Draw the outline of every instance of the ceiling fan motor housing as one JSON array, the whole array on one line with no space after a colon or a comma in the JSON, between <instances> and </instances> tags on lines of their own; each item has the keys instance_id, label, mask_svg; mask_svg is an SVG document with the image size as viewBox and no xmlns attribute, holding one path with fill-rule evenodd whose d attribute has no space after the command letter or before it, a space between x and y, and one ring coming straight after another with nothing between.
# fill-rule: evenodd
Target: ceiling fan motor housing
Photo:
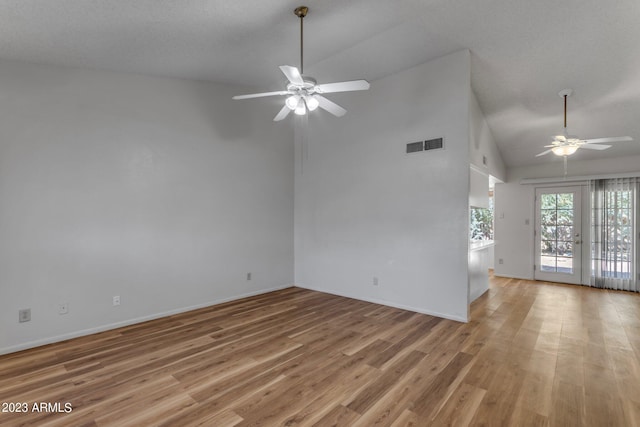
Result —
<instances>
[{"instance_id":1,"label":"ceiling fan motor housing","mask_svg":"<svg viewBox=\"0 0 640 427\"><path fill-rule=\"evenodd\" d=\"M317 82L316 80L310 77L306 76L302 76L304 83L301 85L293 83L289 83L287 86L287 90L294 92L303 92L300 94L305 94L309 95L316 92L315 89Z\"/></svg>"}]
</instances>

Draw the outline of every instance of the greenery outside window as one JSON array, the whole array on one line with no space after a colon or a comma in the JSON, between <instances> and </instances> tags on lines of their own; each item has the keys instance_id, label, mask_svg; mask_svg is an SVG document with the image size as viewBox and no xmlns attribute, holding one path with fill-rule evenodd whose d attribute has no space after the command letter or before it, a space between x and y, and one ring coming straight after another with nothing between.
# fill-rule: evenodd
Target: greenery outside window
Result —
<instances>
[{"instance_id":1,"label":"greenery outside window","mask_svg":"<svg viewBox=\"0 0 640 427\"><path fill-rule=\"evenodd\" d=\"M493 214L493 199L490 197L490 204L488 209L471 206L470 211L470 241L478 241L493 240L494 236L493 223L494 225Z\"/></svg>"}]
</instances>

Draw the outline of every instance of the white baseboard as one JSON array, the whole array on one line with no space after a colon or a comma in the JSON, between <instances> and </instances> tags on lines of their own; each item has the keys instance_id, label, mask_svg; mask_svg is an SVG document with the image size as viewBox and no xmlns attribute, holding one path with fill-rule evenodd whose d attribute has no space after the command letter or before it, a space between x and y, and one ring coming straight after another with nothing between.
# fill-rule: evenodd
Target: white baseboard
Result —
<instances>
[{"instance_id":1,"label":"white baseboard","mask_svg":"<svg viewBox=\"0 0 640 427\"><path fill-rule=\"evenodd\" d=\"M0 348L0 355L11 353L75 338L115 329L126 326L190 311L244 298L258 295L293 287L293 285L283 285L283 286L260 290L231 297L218 299L204 303L186 307L184 307L163 312L109 324L87 329L72 332L60 335L19 344L12 346Z\"/></svg>"},{"instance_id":2,"label":"white baseboard","mask_svg":"<svg viewBox=\"0 0 640 427\"><path fill-rule=\"evenodd\" d=\"M467 323L469 319L457 316L438 312L410 306L389 301L352 295L334 290L329 290L322 288L317 288L299 285L293 285L296 287L312 290L319 292L326 293L372 303L415 312L460 322Z\"/></svg>"}]
</instances>

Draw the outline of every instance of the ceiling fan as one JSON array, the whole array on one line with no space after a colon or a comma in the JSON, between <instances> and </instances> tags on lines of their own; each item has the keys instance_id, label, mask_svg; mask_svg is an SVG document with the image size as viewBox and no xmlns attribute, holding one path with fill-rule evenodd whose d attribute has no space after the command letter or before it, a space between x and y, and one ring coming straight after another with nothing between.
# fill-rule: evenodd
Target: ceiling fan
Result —
<instances>
[{"instance_id":1,"label":"ceiling fan","mask_svg":"<svg viewBox=\"0 0 640 427\"><path fill-rule=\"evenodd\" d=\"M556 155L566 157L573 154L579 149L604 150L610 148L610 145L603 145L600 143L607 143L623 141L630 141L634 140L630 136L616 137L609 137L584 140L580 139L576 136L568 134L567 125L567 97L572 95L573 89L565 89L559 92L559 96L564 98L564 127L563 134L554 136L550 145L544 146L548 149L536 155L536 157L542 156L552 152Z\"/></svg>"},{"instance_id":2,"label":"ceiling fan","mask_svg":"<svg viewBox=\"0 0 640 427\"><path fill-rule=\"evenodd\" d=\"M300 18L300 70L295 66L283 65L279 67L288 80L286 90L233 96L234 100L274 96L287 96L285 104L273 120L280 121L287 117L292 110L298 115L304 115L309 111L313 111L319 107L338 117L342 116L347 112L344 108L326 98L322 94L363 90L369 89L370 85L366 80L359 80L320 84L312 77L303 75L303 20L309 10L307 6L301 6L294 9L294 14Z\"/></svg>"}]
</instances>

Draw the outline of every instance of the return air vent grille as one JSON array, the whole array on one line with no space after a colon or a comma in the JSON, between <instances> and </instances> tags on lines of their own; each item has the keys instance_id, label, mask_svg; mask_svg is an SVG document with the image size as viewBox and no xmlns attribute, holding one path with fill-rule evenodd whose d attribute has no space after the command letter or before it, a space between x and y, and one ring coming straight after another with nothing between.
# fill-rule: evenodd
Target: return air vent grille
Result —
<instances>
[{"instance_id":1,"label":"return air vent grille","mask_svg":"<svg viewBox=\"0 0 640 427\"><path fill-rule=\"evenodd\" d=\"M418 142L408 143L406 147L406 152L408 153L412 153L419 152L424 150L424 144L423 140Z\"/></svg>"},{"instance_id":2,"label":"return air vent grille","mask_svg":"<svg viewBox=\"0 0 640 427\"><path fill-rule=\"evenodd\" d=\"M426 140L424 143L424 150L442 149L443 147L443 138L435 138L437 139Z\"/></svg>"},{"instance_id":3,"label":"return air vent grille","mask_svg":"<svg viewBox=\"0 0 640 427\"><path fill-rule=\"evenodd\" d=\"M406 144L406 153L413 153L437 149L443 149L443 138L435 138L437 139L432 139L424 141L415 142Z\"/></svg>"}]
</instances>

